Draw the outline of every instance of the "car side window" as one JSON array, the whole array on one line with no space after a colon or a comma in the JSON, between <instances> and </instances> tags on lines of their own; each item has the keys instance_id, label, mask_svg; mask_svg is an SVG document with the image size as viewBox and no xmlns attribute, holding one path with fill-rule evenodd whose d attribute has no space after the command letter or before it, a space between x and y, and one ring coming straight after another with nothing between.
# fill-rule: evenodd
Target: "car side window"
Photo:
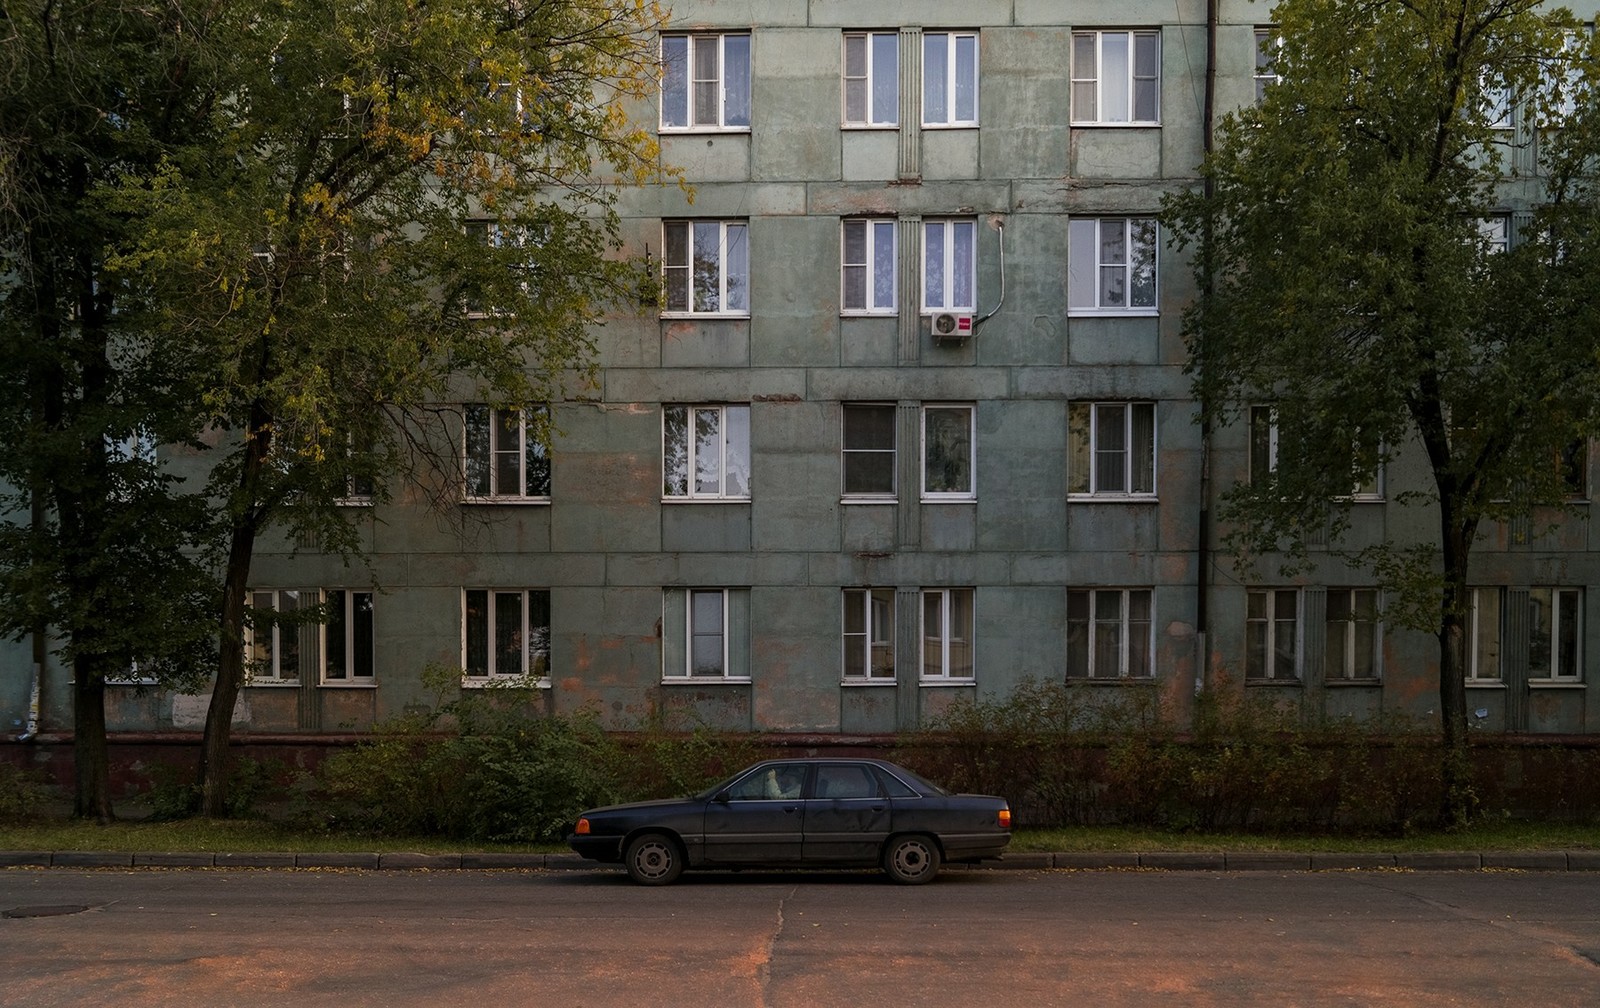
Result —
<instances>
[{"instance_id":1,"label":"car side window","mask_svg":"<svg viewBox=\"0 0 1600 1008\"><path fill-rule=\"evenodd\" d=\"M800 798L804 789L805 769L804 765L776 765L762 768L735 783L726 793L728 799L736 801L759 800L787 800Z\"/></svg>"},{"instance_id":2,"label":"car side window","mask_svg":"<svg viewBox=\"0 0 1600 1008\"><path fill-rule=\"evenodd\" d=\"M914 798L919 797L918 792L892 774L879 770L877 774L885 793L892 798Z\"/></svg>"},{"instance_id":3,"label":"car side window","mask_svg":"<svg viewBox=\"0 0 1600 1008\"><path fill-rule=\"evenodd\" d=\"M878 796L878 785L865 767L858 765L822 766L818 768L815 790L815 798L824 799L872 798Z\"/></svg>"}]
</instances>

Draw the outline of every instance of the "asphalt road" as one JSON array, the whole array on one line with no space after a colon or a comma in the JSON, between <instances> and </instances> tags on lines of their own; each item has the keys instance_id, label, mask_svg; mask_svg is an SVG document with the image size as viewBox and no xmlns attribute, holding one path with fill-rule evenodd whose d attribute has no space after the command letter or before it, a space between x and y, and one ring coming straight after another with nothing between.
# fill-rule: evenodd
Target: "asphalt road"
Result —
<instances>
[{"instance_id":1,"label":"asphalt road","mask_svg":"<svg viewBox=\"0 0 1600 1008\"><path fill-rule=\"evenodd\" d=\"M917 889L892 886L876 874L691 874L673 888L639 889L612 871L65 870L8 869L0 878L0 1004L23 1006L296 1006L703 1006L719 1008L986 1006L1592 1006L1600 1004L1600 872L1342 872L956 871Z\"/></svg>"}]
</instances>

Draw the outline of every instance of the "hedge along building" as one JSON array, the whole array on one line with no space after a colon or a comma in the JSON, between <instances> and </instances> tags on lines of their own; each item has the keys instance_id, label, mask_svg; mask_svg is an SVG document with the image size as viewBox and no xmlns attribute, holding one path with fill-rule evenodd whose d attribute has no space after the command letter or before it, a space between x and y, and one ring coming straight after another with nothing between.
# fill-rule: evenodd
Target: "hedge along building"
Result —
<instances>
[{"instance_id":1,"label":"hedge along building","mask_svg":"<svg viewBox=\"0 0 1600 1008\"><path fill-rule=\"evenodd\" d=\"M1003 698L1025 680L1063 681L1107 699L1154 692L1182 722L1202 687L1265 691L1330 715L1429 714L1437 702L1437 646L1428 635L1383 626L1375 587L1328 554L1298 579L1247 585L1212 550L1207 516L1218 488L1251 471L1250 425L1217 430L1206 445L1191 390L1179 312L1196 296L1192 262L1168 246L1155 218L1164 194L1196 185L1209 112L1251 103L1269 78L1258 57L1271 34L1267 4L1223 0L1211 25L1202 2L1103 5L1019 0L859 4L679 2L660 41L665 71L659 102L636 109L694 188L631 189L621 197L629 253L650 258L662 277L661 307L620 312L595 334L601 372L593 394L549 405L549 447L535 436L543 419L458 403L464 463L456 521L443 521L415 495L359 511L370 568L288 541L262 543L254 568L253 605L280 610L327 602L330 622L261 632L250 644L256 668L235 712L241 740L308 741L358 730L429 700L425 666L461 667L467 689L528 677L538 706L555 715L591 709L619 729L662 715L668 724L856 737L914 730L963 700ZM1587 680L1597 563L1581 513L1545 533L1531 525L1495 528L1482 548L1481 668L1470 699L1489 729L1575 734L1597 721ZM1394 498L1424 476L1403 449L1358 496L1350 538L1359 543L1431 527ZM206 699L120 685L107 700L112 731L180 733L199 729ZM5 645L7 722L27 723L31 658L26 645ZM51 665L41 678L43 727L70 725L67 676Z\"/></svg>"}]
</instances>

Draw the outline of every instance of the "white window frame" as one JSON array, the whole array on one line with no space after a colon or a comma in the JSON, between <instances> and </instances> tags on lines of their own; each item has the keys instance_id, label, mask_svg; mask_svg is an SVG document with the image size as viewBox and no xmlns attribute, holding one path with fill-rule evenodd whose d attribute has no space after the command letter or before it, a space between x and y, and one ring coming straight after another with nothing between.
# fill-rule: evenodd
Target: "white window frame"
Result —
<instances>
[{"instance_id":1,"label":"white window frame","mask_svg":"<svg viewBox=\"0 0 1600 1008\"><path fill-rule=\"evenodd\" d=\"M898 314L898 222L892 218L846 218L841 221L841 314L848 316L880 315L891 316ZM853 232L859 232L860 257L853 257L851 248ZM858 291L852 291L852 278L859 278ZM887 289L880 289L882 279L887 276Z\"/></svg>"},{"instance_id":2,"label":"white window frame","mask_svg":"<svg viewBox=\"0 0 1600 1008\"><path fill-rule=\"evenodd\" d=\"M372 686L375 680L375 655L376 633L374 607L375 593L369 590L345 589L323 589L324 603L339 607L321 627L321 652L319 666L323 686ZM335 671L331 664L331 635L342 629L341 650L351 665L349 669ZM361 626L365 622L368 648L364 661L360 654ZM359 618L363 601L366 607L365 620ZM337 594L341 598L337 601L331 597ZM359 671L364 663L365 671Z\"/></svg>"},{"instance_id":3,"label":"white window frame","mask_svg":"<svg viewBox=\"0 0 1600 1008\"><path fill-rule=\"evenodd\" d=\"M496 249L523 249L537 244L524 229L504 224L493 218L471 218L463 222L463 228L468 237L489 248ZM465 304L465 313L468 318L481 319L505 315L506 311L500 307L486 304L469 296ZM525 293L529 288L529 278L533 270L533 258L529 256L517 256L514 261L508 261L507 267L521 273L523 278L516 283Z\"/></svg>"},{"instance_id":4,"label":"white window frame","mask_svg":"<svg viewBox=\"0 0 1600 1008\"><path fill-rule=\"evenodd\" d=\"M889 502L897 500L898 456L897 434L898 410L894 404L882 403L843 403L841 410L841 499L858 501ZM852 456L886 456L889 479L888 489L859 490L851 487ZM862 444L866 439L858 429L853 434L850 417L870 410L876 415L888 412L889 443L887 447L877 444Z\"/></svg>"},{"instance_id":5,"label":"white window frame","mask_svg":"<svg viewBox=\"0 0 1600 1008\"><path fill-rule=\"evenodd\" d=\"M975 313L977 297L977 219L973 217L929 218L923 221L922 261L920 274L922 281L922 314L929 315L945 312ZM937 285L929 269L934 267L938 269ZM964 297L959 297L961 285L960 280L965 280ZM959 248L964 234L966 247L964 255ZM937 254L930 251L936 243L939 247ZM934 297L936 285L938 297Z\"/></svg>"},{"instance_id":6,"label":"white window frame","mask_svg":"<svg viewBox=\"0 0 1600 1008\"><path fill-rule=\"evenodd\" d=\"M749 132L752 110L753 48L751 32L727 32L723 33L663 33L660 38L661 77L660 132ZM734 40L735 59L743 59L743 74L728 74L730 40ZM716 69L710 76L698 76L704 68L704 53L715 52ZM676 112L681 106L682 122L669 122L669 112ZM668 54L680 41L683 45L681 58ZM675 93L681 85L682 95Z\"/></svg>"},{"instance_id":7,"label":"white window frame","mask_svg":"<svg viewBox=\"0 0 1600 1008\"><path fill-rule=\"evenodd\" d=\"M897 128L899 124L899 32L847 31L842 35L842 95L841 122L845 129L878 129ZM886 86L892 93L888 96L893 107L887 111L879 106L879 90ZM858 114L853 114L852 105L853 90L859 94L862 107ZM859 43L859 66L852 66L852 43Z\"/></svg>"},{"instance_id":8,"label":"white window frame","mask_svg":"<svg viewBox=\"0 0 1600 1008\"><path fill-rule=\"evenodd\" d=\"M1068 220L1068 316L1155 316L1159 314L1160 232L1158 220L1154 216L1123 215L1099 217L1073 217ZM1122 305L1106 295L1108 285L1120 283ZM1107 254L1120 244L1121 258Z\"/></svg>"},{"instance_id":9,"label":"white window frame","mask_svg":"<svg viewBox=\"0 0 1600 1008\"><path fill-rule=\"evenodd\" d=\"M283 639L285 630L297 635L302 625L295 623L285 626L276 619L272 619L269 626L257 627L252 620L245 630L244 652L246 657L247 684L252 686L269 685L300 685L300 672L297 666L291 674L285 674ZM306 589L251 589L248 594L251 609L275 613L292 612L320 605L320 595L302 606L300 596L308 593ZM296 603L292 609L285 609L282 603L284 595L293 597ZM297 656L300 642L296 639L295 650Z\"/></svg>"},{"instance_id":10,"label":"white window frame","mask_svg":"<svg viewBox=\"0 0 1600 1008\"><path fill-rule=\"evenodd\" d=\"M1108 588L1071 588L1067 590L1066 649L1063 657L1066 681L1153 679L1155 675L1155 634L1154 589L1150 587L1130 588ZM1115 632L1116 669L1102 668L1099 656L1102 635L1107 632ZM1116 615L1101 617L1099 602L1115 600ZM1144 650L1143 668L1134 668L1137 658L1134 644L1136 636ZM1143 621L1134 618L1134 601L1143 601L1146 617ZM1082 615L1075 615L1076 603L1081 601ZM1074 651L1082 649L1081 659L1074 659ZM1075 648L1075 635L1082 644ZM1074 665L1081 660L1081 668Z\"/></svg>"},{"instance_id":11,"label":"white window frame","mask_svg":"<svg viewBox=\"0 0 1600 1008\"><path fill-rule=\"evenodd\" d=\"M540 432L548 429L548 407L538 406L523 410L493 408L483 404L469 403L463 407L463 451L465 498L468 502L500 502L509 501L546 503L550 502L551 462ZM516 458L515 486L504 486L501 461L509 458ZM476 444L474 417L487 415L487 445ZM508 447L506 441L514 423L515 444ZM477 489L487 483L486 493Z\"/></svg>"},{"instance_id":12,"label":"white window frame","mask_svg":"<svg viewBox=\"0 0 1600 1008\"><path fill-rule=\"evenodd\" d=\"M1545 683L1580 683L1583 676L1583 622L1584 594L1582 588L1555 586L1532 586L1528 592L1528 621L1529 635L1528 674L1531 681ZM1537 604L1542 596L1546 601L1548 617L1542 632L1537 617ZM1542 645L1547 657L1545 661L1536 660ZM1562 612L1567 606L1563 603L1570 603L1571 613Z\"/></svg>"},{"instance_id":13,"label":"white window frame","mask_svg":"<svg viewBox=\"0 0 1600 1008\"><path fill-rule=\"evenodd\" d=\"M923 502L957 501L968 502L976 499L976 441L975 406L971 404L947 403L930 403L923 406L921 411L920 498ZM930 450L939 447L929 433L930 414L964 414L966 434L965 487L930 489L930 482L936 473L935 467L930 467Z\"/></svg>"},{"instance_id":14,"label":"white window frame","mask_svg":"<svg viewBox=\"0 0 1600 1008\"><path fill-rule=\"evenodd\" d=\"M1503 587L1471 587L1471 600L1465 630L1465 653L1463 663L1467 685L1501 686L1504 682L1505 644L1504 617L1507 593ZM1492 605L1492 612L1485 612Z\"/></svg>"},{"instance_id":15,"label":"white window frame","mask_svg":"<svg viewBox=\"0 0 1600 1008\"><path fill-rule=\"evenodd\" d=\"M1069 404L1069 497L1079 499L1130 499L1153 500L1157 495L1158 452L1159 436L1155 401L1074 401ZM1122 454L1120 486L1114 488L1101 486L1101 458ZM1139 429L1135 417L1141 414L1148 416L1149 446L1135 444Z\"/></svg>"},{"instance_id":16,"label":"white window frame","mask_svg":"<svg viewBox=\"0 0 1600 1008\"><path fill-rule=\"evenodd\" d=\"M1493 213L1476 219L1477 230L1480 240L1490 254L1500 254L1506 252L1510 245L1510 213Z\"/></svg>"},{"instance_id":17,"label":"white window frame","mask_svg":"<svg viewBox=\"0 0 1600 1008\"><path fill-rule=\"evenodd\" d=\"M726 680L730 678L730 656L729 652L730 628L730 616L729 593L727 589L689 588L686 593L685 620L685 670L687 678L702 680ZM716 638L718 647L718 664L715 672L698 672L695 663L697 637L701 639ZM714 596L719 601L720 624L715 628L697 625L697 608L695 603L697 597L710 598Z\"/></svg>"},{"instance_id":18,"label":"white window frame","mask_svg":"<svg viewBox=\"0 0 1600 1008\"><path fill-rule=\"evenodd\" d=\"M461 653L464 685L472 686L527 679L536 687L547 688L551 685L550 662L550 635L551 593L549 589L479 587L462 589L462 624ZM500 628L500 610L505 601L504 596L516 596L518 609L517 626L513 629L516 652L515 667L501 668L504 656L495 647ZM482 595L482 642L475 640L476 629L472 615L474 595ZM474 645L479 645L483 658L482 671L475 674L473 663ZM544 621L541 625L536 618L535 608L542 609Z\"/></svg>"},{"instance_id":19,"label":"white window frame","mask_svg":"<svg viewBox=\"0 0 1600 1008\"><path fill-rule=\"evenodd\" d=\"M923 95L922 124L924 128L973 128L979 125L980 93L979 37L977 31L934 31L923 33ZM936 62L929 58L941 48L943 52L942 61L945 71L941 78L930 73ZM964 72L960 65L964 44L970 44L971 62L970 74ZM963 89L970 89L970 116L963 116L960 106ZM944 118L934 119L929 115L938 106L943 106ZM930 100L937 95L937 102Z\"/></svg>"},{"instance_id":20,"label":"white window frame","mask_svg":"<svg viewBox=\"0 0 1600 1008\"><path fill-rule=\"evenodd\" d=\"M841 680L847 684L894 684L896 677L895 639L896 629L896 593L894 588L843 588L841 633L842 643Z\"/></svg>"},{"instance_id":21,"label":"white window frame","mask_svg":"<svg viewBox=\"0 0 1600 1008\"><path fill-rule=\"evenodd\" d=\"M1162 50L1160 29L1080 30L1072 32L1070 113L1072 126L1118 126L1147 127L1160 125ZM1125 66L1112 76L1105 73L1107 44L1121 38L1124 49ZM1140 40L1155 42L1154 67L1140 67L1138 56ZM1139 119L1141 87L1149 89L1149 117ZM1092 42L1093 65L1085 67L1084 42ZM1085 115L1084 104L1092 100L1093 108Z\"/></svg>"},{"instance_id":22,"label":"white window frame","mask_svg":"<svg viewBox=\"0 0 1600 1008\"><path fill-rule=\"evenodd\" d=\"M1282 47L1282 36L1276 26L1258 26L1255 30L1255 63L1253 75L1255 104L1260 105L1265 99L1266 90L1277 83L1282 79L1273 62Z\"/></svg>"},{"instance_id":23,"label":"white window frame","mask_svg":"<svg viewBox=\"0 0 1600 1008\"><path fill-rule=\"evenodd\" d=\"M662 257L663 317L719 316L748 318L750 314L749 284L750 264L748 221L742 220L675 219L663 221ZM675 297L675 287L681 287L681 297ZM675 261L675 255L681 251L682 258ZM708 269L699 265L714 262Z\"/></svg>"},{"instance_id":24,"label":"white window frame","mask_svg":"<svg viewBox=\"0 0 1600 1008\"><path fill-rule=\"evenodd\" d=\"M975 612L975 588L939 588L920 590L919 627L920 650L919 673L922 684L969 683L975 680L974 644ZM937 626L929 627L930 604L934 607L933 612ZM960 663L960 652L964 647L967 660L964 667Z\"/></svg>"},{"instance_id":25,"label":"white window frame","mask_svg":"<svg viewBox=\"0 0 1600 1008\"><path fill-rule=\"evenodd\" d=\"M1324 676L1327 681L1338 682L1345 681L1370 682L1382 679L1384 626L1381 616L1382 595L1375 589L1356 587L1326 588L1324 619L1325 627ZM1349 618L1334 620L1334 599L1344 597ZM1370 627L1370 639L1363 645L1360 632L1363 626ZM1364 675L1358 667L1364 660L1370 671ZM1338 655L1334 653L1336 633L1338 637Z\"/></svg>"},{"instance_id":26,"label":"white window frame","mask_svg":"<svg viewBox=\"0 0 1600 1008\"><path fill-rule=\"evenodd\" d=\"M662 479L663 501L749 501L751 471L750 406L742 404L685 404L669 403L662 406ZM681 490L674 493L673 474L669 469L674 447L668 443L670 414L674 411L684 411L683 433L684 441L680 451L683 468ZM702 458L700 426L713 418L716 426L716 459ZM702 487L702 467L715 467L715 487ZM737 486L737 477L742 477L743 488Z\"/></svg>"},{"instance_id":27,"label":"white window frame","mask_svg":"<svg viewBox=\"0 0 1600 1008\"><path fill-rule=\"evenodd\" d=\"M1302 590L1291 588L1253 588L1246 591L1244 654L1244 672L1246 681L1251 683L1280 682L1301 683L1303 679L1305 637L1304 630L1304 596ZM1291 657L1279 655L1278 632L1287 623L1293 638ZM1252 669L1252 654L1255 638L1261 634L1261 667ZM1254 604L1263 603L1259 615ZM1280 611L1286 607L1290 609L1287 613Z\"/></svg>"}]
</instances>

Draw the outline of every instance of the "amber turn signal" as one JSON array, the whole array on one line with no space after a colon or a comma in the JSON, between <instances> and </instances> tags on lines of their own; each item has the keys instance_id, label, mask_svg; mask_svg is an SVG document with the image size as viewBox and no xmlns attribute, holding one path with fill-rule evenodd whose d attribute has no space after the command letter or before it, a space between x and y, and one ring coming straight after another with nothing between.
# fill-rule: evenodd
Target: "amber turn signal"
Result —
<instances>
[{"instance_id":1,"label":"amber turn signal","mask_svg":"<svg viewBox=\"0 0 1600 1008\"><path fill-rule=\"evenodd\" d=\"M575 834L586 835L590 833L590 824L587 818L581 818L576 822Z\"/></svg>"},{"instance_id":2,"label":"amber turn signal","mask_svg":"<svg viewBox=\"0 0 1600 1008\"><path fill-rule=\"evenodd\" d=\"M998 811L998 823L1001 828L1007 829L1011 829L1011 812L1008 808L1004 808Z\"/></svg>"}]
</instances>

